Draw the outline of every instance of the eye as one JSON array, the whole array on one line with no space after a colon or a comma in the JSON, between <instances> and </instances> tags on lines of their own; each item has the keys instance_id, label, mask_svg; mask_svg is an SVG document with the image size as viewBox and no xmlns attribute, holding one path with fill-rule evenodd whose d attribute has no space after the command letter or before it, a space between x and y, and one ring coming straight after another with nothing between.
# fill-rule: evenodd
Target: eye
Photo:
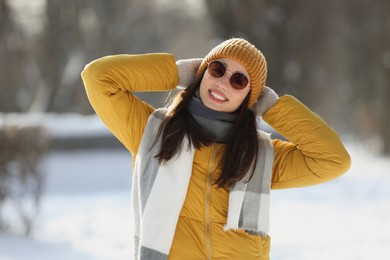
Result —
<instances>
[{"instance_id":1,"label":"eye","mask_svg":"<svg viewBox=\"0 0 390 260\"><path fill-rule=\"evenodd\" d=\"M226 72L226 68L224 64L218 61L213 61L209 64L208 68L208 72L212 77L216 78L220 78L224 76Z\"/></svg>"},{"instance_id":2,"label":"eye","mask_svg":"<svg viewBox=\"0 0 390 260\"><path fill-rule=\"evenodd\" d=\"M231 78L231 85L236 89L240 90L245 88L248 84L248 79L244 74L240 73L234 73Z\"/></svg>"}]
</instances>

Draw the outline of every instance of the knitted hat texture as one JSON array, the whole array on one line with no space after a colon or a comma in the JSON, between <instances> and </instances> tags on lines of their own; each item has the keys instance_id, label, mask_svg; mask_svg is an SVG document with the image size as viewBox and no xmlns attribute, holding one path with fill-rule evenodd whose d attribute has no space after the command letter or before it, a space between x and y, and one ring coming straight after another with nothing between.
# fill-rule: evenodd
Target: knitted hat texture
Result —
<instances>
[{"instance_id":1,"label":"knitted hat texture","mask_svg":"<svg viewBox=\"0 0 390 260\"><path fill-rule=\"evenodd\" d=\"M207 67L208 63L214 60L224 58L228 58L233 60L241 64L247 71L249 75L250 87L250 96L248 106L248 108L252 107L253 105L260 96L263 89L265 85L267 73L267 64L264 55L253 45L247 41L241 38L232 38L221 43L215 47L208 53L199 67L197 73L197 77L200 76Z\"/></svg>"}]
</instances>

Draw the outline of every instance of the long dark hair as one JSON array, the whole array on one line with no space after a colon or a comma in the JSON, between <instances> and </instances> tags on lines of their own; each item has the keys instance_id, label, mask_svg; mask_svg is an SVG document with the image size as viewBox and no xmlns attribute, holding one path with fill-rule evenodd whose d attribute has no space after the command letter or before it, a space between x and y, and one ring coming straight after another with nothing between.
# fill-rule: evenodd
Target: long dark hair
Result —
<instances>
[{"instance_id":1,"label":"long dark hair","mask_svg":"<svg viewBox=\"0 0 390 260\"><path fill-rule=\"evenodd\" d=\"M169 160L178 153L180 153L180 149L183 139L187 136L189 141L189 145L193 145L196 149L200 149L202 145L207 146L214 142L216 137L202 129L195 121L191 115L187 112L186 108L200 85L203 75L203 73L195 82L183 91L177 94L171 102L169 112L162 122L156 137L154 144L156 144L159 137L162 136L160 152L155 156L161 164ZM235 183L243 178L250 169L252 177L256 164L256 160L258 153L258 144L256 126L256 117L252 110L247 108L249 99L249 93L241 105L238 109L238 115L233 125L228 144L220 166L222 170L221 174L215 182L218 186L228 188Z\"/></svg>"}]
</instances>

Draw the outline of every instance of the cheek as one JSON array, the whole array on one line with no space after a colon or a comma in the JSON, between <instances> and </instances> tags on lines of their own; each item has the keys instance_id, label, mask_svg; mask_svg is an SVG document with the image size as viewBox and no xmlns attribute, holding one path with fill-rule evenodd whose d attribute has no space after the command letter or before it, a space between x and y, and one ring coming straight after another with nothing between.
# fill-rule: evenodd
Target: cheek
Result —
<instances>
[{"instance_id":1,"label":"cheek","mask_svg":"<svg viewBox=\"0 0 390 260\"><path fill-rule=\"evenodd\" d=\"M203 101L204 99L208 93L206 92L208 92L207 88L208 90L207 85L207 80L206 80L203 78L200 85L199 90L200 98L203 103Z\"/></svg>"},{"instance_id":2,"label":"cheek","mask_svg":"<svg viewBox=\"0 0 390 260\"><path fill-rule=\"evenodd\" d=\"M250 90L246 90L240 93L240 94L235 97L237 97L236 100L241 104L247 96L248 95L249 95Z\"/></svg>"},{"instance_id":3,"label":"cheek","mask_svg":"<svg viewBox=\"0 0 390 260\"><path fill-rule=\"evenodd\" d=\"M205 87L203 81L202 79L202 81L199 88L199 92L201 100L202 100L203 96L203 94Z\"/></svg>"}]
</instances>

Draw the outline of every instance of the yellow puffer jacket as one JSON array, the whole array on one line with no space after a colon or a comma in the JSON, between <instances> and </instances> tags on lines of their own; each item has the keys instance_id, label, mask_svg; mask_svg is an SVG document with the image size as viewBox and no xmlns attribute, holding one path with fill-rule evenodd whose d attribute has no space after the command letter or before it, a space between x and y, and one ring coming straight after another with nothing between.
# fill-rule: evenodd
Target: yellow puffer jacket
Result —
<instances>
[{"instance_id":1,"label":"yellow puffer jacket","mask_svg":"<svg viewBox=\"0 0 390 260\"><path fill-rule=\"evenodd\" d=\"M213 186L213 181L219 176L220 170L217 166L225 148L223 144L214 144L196 151L193 166L193 170L186 198L179 219L169 257L170 260L209 259L269 259L270 245L270 238L251 235L243 231L224 231L223 227L226 222L229 191ZM146 54L144 55L124 55L108 56L94 61L85 68L82 74L88 97L97 114L112 132L135 157L149 116L155 109L132 94L137 91L167 91L175 89L178 82L178 73L174 56L170 54ZM282 96L277 103L263 115L263 119L291 142L273 140L275 158L273 166L272 189L278 189L308 186L328 181L344 173L350 167L350 158L336 133L322 120L292 96Z\"/></svg>"}]
</instances>

